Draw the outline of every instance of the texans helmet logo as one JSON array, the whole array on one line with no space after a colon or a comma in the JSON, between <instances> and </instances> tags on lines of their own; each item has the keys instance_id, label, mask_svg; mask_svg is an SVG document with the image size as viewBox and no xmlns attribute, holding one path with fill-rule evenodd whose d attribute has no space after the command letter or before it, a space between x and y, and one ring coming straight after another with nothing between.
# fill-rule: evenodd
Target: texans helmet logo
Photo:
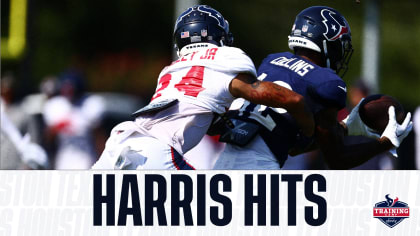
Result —
<instances>
[{"instance_id":1,"label":"texans helmet logo","mask_svg":"<svg viewBox=\"0 0 420 236\"><path fill-rule=\"evenodd\" d=\"M191 7L189 8L177 18L177 19L175 23L175 30L177 28L176 25L177 27L178 23L182 21L182 19L192 11L193 11L193 8Z\"/></svg>"},{"instance_id":2,"label":"texans helmet logo","mask_svg":"<svg viewBox=\"0 0 420 236\"><path fill-rule=\"evenodd\" d=\"M324 20L322 21L326 27L326 32L324 33L323 34L327 40L331 41L335 41L337 39L342 35L348 33L349 30L345 22L342 18L338 17L336 19L335 15L337 14L329 9L324 9L321 11L321 15Z\"/></svg>"},{"instance_id":3,"label":"texans helmet logo","mask_svg":"<svg viewBox=\"0 0 420 236\"><path fill-rule=\"evenodd\" d=\"M398 197L395 199L394 200L389 197L389 195L388 193L385 197L387 202L388 207L392 207L394 206L397 201L398 203Z\"/></svg>"},{"instance_id":4,"label":"texans helmet logo","mask_svg":"<svg viewBox=\"0 0 420 236\"><path fill-rule=\"evenodd\" d=\"M188 8L185 12L180 15L176 21L175 25L178 25L179 21L180 23L184 17L190 14L193 10L197 10L201 12L203 12L207 14L211 17L217 20L219 26L225 29L226 27L226 23L224 19L220 13L213 9L209 7L203 6L205 5L201 5L197 7L192 7ZM176 26L175 29L177 28Z\"/></svg>"},{"instance_id":5,"label":"texans helmet logo","mask_svg":"<svg viewBox=\"0 0 420 236\"><path fill-rule=\"evenodd\" d=\"M218 21L218 25L223 28L225 28L225 21L221 14L215 10L211 8L209 8L203 5L202 5L197 8L198 11L206 13L210 16L214 18Z\"/></svg>"}]
</instances>

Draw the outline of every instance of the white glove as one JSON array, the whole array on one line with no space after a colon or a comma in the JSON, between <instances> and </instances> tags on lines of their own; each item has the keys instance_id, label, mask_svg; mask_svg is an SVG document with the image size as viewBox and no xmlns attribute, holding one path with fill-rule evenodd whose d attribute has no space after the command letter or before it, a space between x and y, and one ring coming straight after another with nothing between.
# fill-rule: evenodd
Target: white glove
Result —
<instances>
[{"instance_id":1,"label":"white glove","mask_svg":"<svg viewBox=\"0 0 420 236\"><path fill-rule=\"evenodd\" d=\"M30 137L27 133L22 139L21 143L20 144L20 148L22 161L31 168L34 169L44 169L48 168L49 165L48 158L46 151L39 145L30 141Z\"/></svg>"},{"instance_id":2,"label":"white glove","mask_svg":"<svg viewBox=\"0 0 420 236\"><path fill-rule=\"evenodd\" d=\"M361 119L359 113L359 107L364 98L362 98L360 102L353 108L351 112L343 121L346 125L348 130L348 135L355 136L361 135L364 136L372 138L379 138L379 134L375 133L375 131L366 126Z\"/></svg>"},{"instance_id":3,"label":"white glove","mask_svg":"<svg viewBox=\"0 0 420 236\"><path fill-rule=\"evenodd\" d=\"M117 159L114 165L114 169L126 170L141 169L142 169L148 158L140 154L141 150L137 150L131 149L131 146L127 146L122 149L121 149Z\"/></svg>"},{"instance_id":4,"label":"white glove","mask_svg":"<svg viewBox=\"0 0 420 236\"><path fill-rule=\"evenodd\" d=\"M396 148L394 148L388 151L390 154L391 155L394 157L398 158L398 154Z\"/></svg>"},{"instance_id":5,"label":"white glove","mask_svg":"<svg viewBox=\"0 0 420 236\"><path fill-rule=\"evenodd\" d=\"M388 124L385 129L381 136L381 137L385 137L389 139L395 147L399 147L399 146L403 140L409 133L412 129L413 125L412 121L410 121L411 117L411 113L409 112L401 125L398 124L396 120L395 108L391 105L388 110L389 118Z\"/></svg>"}]
</instances>

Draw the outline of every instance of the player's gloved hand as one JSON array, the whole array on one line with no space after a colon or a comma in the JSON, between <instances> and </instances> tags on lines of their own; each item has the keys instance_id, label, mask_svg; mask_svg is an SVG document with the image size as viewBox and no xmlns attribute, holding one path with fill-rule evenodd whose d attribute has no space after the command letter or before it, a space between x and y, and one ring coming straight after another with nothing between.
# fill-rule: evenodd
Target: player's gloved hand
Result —
<instances>
[{"instance_id":1,"label":"player's gloved hand","mask_svg":"<svg viewBox=\"0 0 420 236\"><path fill-rule=\"evenodd\" d=\"M236 111L229 111L225 113L221 114L216 114L207 132L208 135L212 136L221 135L227 132L235 127L232 121L231 120L238 111L234 110Z\"/></svg>"},{"instance_id":2,"label":"player's gloved hand","mask_svg":"<svg viewBox=\"0 0 420 236\"><path fill-rule=\"evenodd\" d=\"M142 169L148 158L140 154L141 150L136 150L131 147L132 146L127 146L123 148L118 152L120 153L114 165L114 169L128 170L133 169Z\"/></svg>"},{"instance_id":3,"label":"player's gloved hand","mask_svg":"<svg viewBox=\"0 0 420 236\"><path fill-rule=\"evenodd\" d=\"M395 147L399 147L399 146L403 140L409 133L412 129L413 128L413 124L411 120L411 113L409 112L401 125L399 125L396 119L395 108L391 105L388 110L389 118L388 124L385 129L381 136L381 137L385 137L389 139Z\"/></svg>"},{"instance_id":4,"label":"player's gloved hand","mask_svg":"<svg viewBox=\"0 0 420 236\"><path fill-rule=\"evenodd\" d=\"M360 102L353 108L351 112L343 121L346 125L347 126L348 134L349 135L355 136L360 135L372 138L379 138L379 134L375 133L375 131L366 126L361 119L359 113L359 107L364 98L362 98Z\"/></svg>"},{"instance_id":5,"label":"player's gloved hand","mask_svg":"<svg viewBox=\"0 0 420 236\"><path fill-rule=\"evenodd\" d=\"M391 155L394 157L398 158L398 154L396 148L394 148L388 151L390 154Z\"/></svg>"},{"instance_id":6,"label":"player's gloved hand","mask_svg":"<svg viewBox=\"0 0 420 236\"><path fill-rule=\"evenodd\" d=\"M27 133L23 138L21 142L21 157L23 162L31 168L34 169L44 169L48 168L49 165L48 158L46 151L39 145L35 143L30 141L30 137Z\"/></svg>"}]
</instances>

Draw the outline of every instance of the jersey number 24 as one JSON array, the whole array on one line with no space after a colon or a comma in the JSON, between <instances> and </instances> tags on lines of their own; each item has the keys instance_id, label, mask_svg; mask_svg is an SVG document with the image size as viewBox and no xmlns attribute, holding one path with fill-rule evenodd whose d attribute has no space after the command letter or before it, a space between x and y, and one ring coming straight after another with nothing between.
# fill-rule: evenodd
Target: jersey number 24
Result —
<instances>
[{"instance_id":1,"label":"jersey number 24","mask_svg":"<svg viewBox=\"0 0 420 236\"><path fill-rule=\"evenodd\" d=\"M181 92L185 92L184 95L195 97L197 97L200 92L204 90L202 86L204 74L204 66L193 66L183 78L182 76L182 80L174 86L177 90ZM168 87L172 78L172 74L166 74L161 77L158 83L158 88L152 98L153 100L161 96L161 92Z\"/></svg>"}]
</instances>

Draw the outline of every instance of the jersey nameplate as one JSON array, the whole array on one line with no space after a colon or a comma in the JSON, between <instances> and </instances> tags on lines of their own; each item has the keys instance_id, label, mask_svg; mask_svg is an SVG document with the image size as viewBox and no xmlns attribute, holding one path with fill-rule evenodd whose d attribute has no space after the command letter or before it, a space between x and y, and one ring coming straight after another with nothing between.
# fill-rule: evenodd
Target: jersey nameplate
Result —
<instances>
[{"instance_id":1,"label":"jersey nameplate","mask_svg":"<svg viewBox=\"0 0 420 236\"><path fill-rule=\"evenodd\" d=\"M310 71L314 69L315 67L309 63L308 63L303 60L296 58L279 57L271 61L270 63L274 65L284 67L294 72L303 77L305 75Z\"/></svg>"}]
</instances>

